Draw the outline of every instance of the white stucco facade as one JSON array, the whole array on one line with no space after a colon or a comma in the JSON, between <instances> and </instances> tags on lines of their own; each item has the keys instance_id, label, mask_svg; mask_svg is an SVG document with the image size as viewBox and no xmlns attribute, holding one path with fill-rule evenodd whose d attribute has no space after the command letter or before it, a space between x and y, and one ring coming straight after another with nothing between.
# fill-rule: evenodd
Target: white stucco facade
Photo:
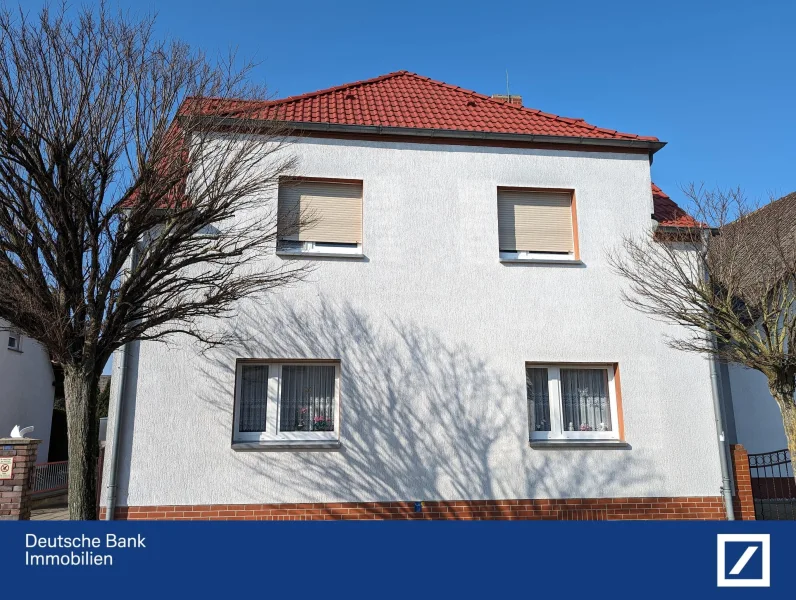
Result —
<instances>
[{"instance_id":1,"label":"white stucco facade","mask_svg":"<svg viewBox=\"0 0 796 600\"><path fill-rule=\"evenodd\" d=\"M736 365L728 365L729 382L735 426L735 436L737 443L744 445L749 453L764 453L785 449L788 445L780 410L769 390L766 377L761 372Z\"/></svg>"},{"instance_id":2,"label":"white stucco facade","mask_svg":"<svg viewBox=\"0 0 796 600\"><path fill-rule=\"evenodd\" d=\"M718 496L721 481L713 413L708 360L668 348L665 337L677 332L626 307L620 297L623 281L610 270L607 257L627 234L643 234L651 225L650 167L647 155L303 138L289 148L299 159L296 175L363 181L363 259L312 259L314 269L304 283L240 305L238 316L212 325L233 329L242 341L201 355L191 341L177 337L168 344L144 343L131 345L119 451L119 506L360 501L543 498ZM340 450L238 452L231 447L235 372L237 358L312 358L340 360ZM621 370L622 417L627 448L534 448L529 445L525 361L555 363L617 363ZM577 226L582 264L507 264L499 261L496 192L498 186L572 188L577 196ZM274 208L276 193L263 200L263 210Z\"/></svg>"},{"instance_id":3,"label":"white stucco facade","mask_svg":"<svg viewBox=\"0 0 796 600\"><path fill-rule=\"evenodd\" d=\"M23 335L19 351L8 348L8 338L10 334L9 323L0 320L0 437L8 436L14 426L34 426L34 431L27 436L42 440L38 449L37 462L46 462L48 456L54 397L53 374L49 355L38 343Z\"/></svg>"}]
</instances>

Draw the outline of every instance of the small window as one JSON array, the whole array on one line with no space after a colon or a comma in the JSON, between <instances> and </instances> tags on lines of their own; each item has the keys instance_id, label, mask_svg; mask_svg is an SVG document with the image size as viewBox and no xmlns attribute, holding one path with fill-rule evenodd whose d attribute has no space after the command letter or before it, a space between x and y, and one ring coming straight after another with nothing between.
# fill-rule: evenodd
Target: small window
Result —
<instances>
[{"instance_id":1,"label":"small window","mask_svg":"<svg viewBox=\"0 0 796 600\"><path fill-rule=\"evenodd\" d=\"M334 256L354 256L362 254L362 203L363 187L362 182L344 182L333 180L282 178L279 185L278 204L278 241L277 249L280 254L308 254Z\"/></svg>"},{"instance_id":2,"label":"small window","mask_svg":"<svg viewBox=\"0 0 796 600\"><path fill-rule=\"evenodd\" d=\"M239 361L237 373L234 441L282 444L323 443L339 440L339 364L326 362L290 363L277 363L265 361Z\"/></svg>"},{"instance_id":3,"label":"small window","mask_svg":"<svg viewBox=\"0 0 796 600\"><path fill-rule=\"evenodd\" d=\"M498 206L499 248L501 259L508 260L578 260L576 228L574 213L573 191L544 190L532 190L509 188L498 188Z\"/></svg>"},{"instance_id":4,"label":"small window","mask_svg":"<svg viewBox=\"0 0 796 600\"><path fill-rule=\"evenodd\" d=\"M574 365L546 366L528 365L526 369L526 380L530 437L531 441L553 439L565 440L618 439L617 391L615 385L615 370L613 365Z\"/></svg>"},{"instance_id":5,"label":"small window","mask_svg":"<svg viewBox=\"0 0 796 600\"><path fill-rule=\"evenodd\" d=\"M9 334L8 342L7 346L9 350L12 350L20 352L22 351L22 335L18 332L12 330Z\"/></svg>"}]
</instances>

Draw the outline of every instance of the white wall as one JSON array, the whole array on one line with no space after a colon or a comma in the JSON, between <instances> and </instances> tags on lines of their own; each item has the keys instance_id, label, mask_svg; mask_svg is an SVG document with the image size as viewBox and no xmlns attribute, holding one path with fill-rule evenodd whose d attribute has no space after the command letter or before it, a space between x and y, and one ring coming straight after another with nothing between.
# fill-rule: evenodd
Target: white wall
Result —
<instances>
[{"instance_id":1,"label":"white wall","mask_svg":"<svg viewBox=\"0 0 796 600\"><path fill-rule=\"evenodd\" d=\"M235 329L242 342L201 356L185 338L168 345L147 343L132 348L121 448L120 505L576 497L679 496L719 495L720 476L707 360L669 350L663 335L677 332L627 308L620 299L621 282L609 269L605 254L620 243L622 234L640 234L649 227L652 208L648 157L639 155L302 139L290 148L300 159L297 175L364 180L364 260L316 260L309 281L268 297L242 303L238 316L215 325ZM236 357L336 358L341 360L341 450L317 452L236 452L231 449L234 368ZM528 443L524 361L613 362L620 363L625 430L630 449L531 449ZM577 195L580 248L584 266L501 264L498 259L496 186L572 187ZM264 210L276 198L263 198Z\"/></svg>"},{"instance_id":2,"label":"white wall","mask_svg":"<svg viewBox=\"0 0 796 600\"><path fill-rule=\"evenodd\" d=\"M48 353L35 341L23 335L21 353L8 349L9 326L7 322L0 320L0 437L7 437L15 425L26 426L33 425L35 430L26 437L33 437L42 440L38 449L37 462L46 462L48 454L54 395L54 378Z\"/></svg>"},{"instance_id":3,"label":"white wall","mask_svg":"<svg viewBox=\"0 0 796 600\"><path fill-rule=\"evenodd\" d=\"M743 444L749 453L770 452L787 448L787 440L779 407L769 391L767 379L761 372L736 365L728 365L728 369L735 420L737 442Z\"/></svg>"}]
</instances>

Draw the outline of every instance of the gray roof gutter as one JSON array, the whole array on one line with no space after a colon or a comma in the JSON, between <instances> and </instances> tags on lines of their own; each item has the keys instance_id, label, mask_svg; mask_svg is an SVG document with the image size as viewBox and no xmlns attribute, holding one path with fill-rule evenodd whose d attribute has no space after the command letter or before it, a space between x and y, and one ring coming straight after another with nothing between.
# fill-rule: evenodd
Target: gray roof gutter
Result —
<instances>
[{"instance_id":1,"label":"gray roof gutter","mask_svg":"<svg viewBox=\"0 0 796 600\"><path fill-rule=\"evenodd\" d=\"M619 151L623 149L647 150L650 156L665 146L667 142L645 140L579 137L505 133L461 130L395 127L287 121L261 121L291 132L318 133L385 136L424 137L457 140L555 144L615 148ZM198 119L208 121L208 125L232 127L238 125L254 126L258 121L254 119L245 119L230 117L205 116Z\"/></svg>"}]
</instances>

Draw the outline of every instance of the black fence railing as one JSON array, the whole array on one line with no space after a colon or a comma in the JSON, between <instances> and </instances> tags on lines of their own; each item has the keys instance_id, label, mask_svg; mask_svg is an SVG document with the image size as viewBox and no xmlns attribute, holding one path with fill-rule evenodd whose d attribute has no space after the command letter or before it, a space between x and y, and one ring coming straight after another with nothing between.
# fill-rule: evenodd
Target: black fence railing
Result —
<instances>
[{"instance_id":1,"label":"black fence railing","mask_svg":"<svg viewBox=\"0 0 796 600\"><path fill-rule=\"evenodd\" d=\"M796 520L796 482L789 450L785 449L766 453L749 454L749 461L752 492L755 508L756 520Z\"/></svg>"}]
</instances>

